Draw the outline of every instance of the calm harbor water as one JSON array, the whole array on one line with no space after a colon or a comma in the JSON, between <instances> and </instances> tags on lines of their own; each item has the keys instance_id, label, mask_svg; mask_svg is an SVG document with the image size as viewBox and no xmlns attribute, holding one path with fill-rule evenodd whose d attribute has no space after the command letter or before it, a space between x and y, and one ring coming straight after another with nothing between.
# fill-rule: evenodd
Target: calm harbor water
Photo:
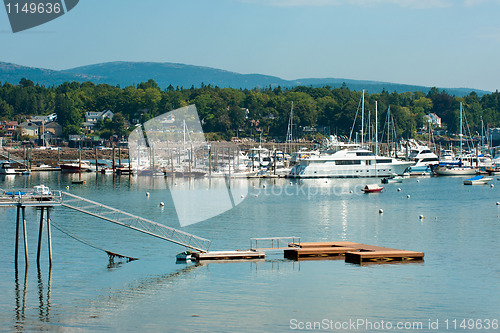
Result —
<instances>
[{"instance_id":1,"label":"calm harbor water","mask_svg":"<svg viewBox=\"0 0 500 333\"><path fill-rule=\"evenodd\" d=\"M396 331L397 323L422 323L422 331L436 331L429 328L429 322L438 323L438 331L449 331L465 330L459 326L463 319L473 319L475 324L465 331L478 331L477 321L500 320L500 205L500 182L494 177L494 186L463 186L461 177L406 178L402 184L387 184L383 193L364 195L360 190L366 183L381 182L377 179L283 180L259 179L237 181L234 186L248 187L245 199L235 208L200 223L189 225L181 230L212 240L211 250L249 249L251 237L298 236L303 241L349 241L425 252L425 263L358 266L341 260L297 261L284 260L281 253L271 253L265 261L220 263L176 264L175 257L182 247L61 207L56 208L50 213L53 223L101 248L140 259L132 262L110 265L104 252L78 242L56 229L52 229L54 264L49 272L47 248L44 241L41 267L37 270L36 255L39 216L34 209L27 208L30 268L25 269L22 249L19 270L14 266L15 208L0 208L0 331L158 331L181 332L284 332L318 322L334 331ZM41 173L30 176L0 177L0 188L28 188L41 183L62 191L69 185L69 192L175 228L180 228L168 185L198 189L221 184L199 181L174 183L162 178L114 177L91 174L83 174L86 184L71 184L74 175L55 173ZM354 320L360 326L345 326Z\"/></svg>"}]
</instances>

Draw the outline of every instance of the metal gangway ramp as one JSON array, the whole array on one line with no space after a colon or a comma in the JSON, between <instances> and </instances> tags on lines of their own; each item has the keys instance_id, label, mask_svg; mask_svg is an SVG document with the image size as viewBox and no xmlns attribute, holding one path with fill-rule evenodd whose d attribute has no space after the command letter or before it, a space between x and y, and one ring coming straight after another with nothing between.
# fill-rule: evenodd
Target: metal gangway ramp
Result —
<instances>
[{"instance_id":1,"label":"metal gangway ramp","mask_svg":"<svg viewBox=\"0 0 500 333\"><path fill-rule=\"evenodd\" d=\"M62 206L114 223L131 229L151 235L200 252L208 252L210 241L206 239L148 220L102 204L65 192L61 192L62 196Z\"/></svg>"}]
</instances>

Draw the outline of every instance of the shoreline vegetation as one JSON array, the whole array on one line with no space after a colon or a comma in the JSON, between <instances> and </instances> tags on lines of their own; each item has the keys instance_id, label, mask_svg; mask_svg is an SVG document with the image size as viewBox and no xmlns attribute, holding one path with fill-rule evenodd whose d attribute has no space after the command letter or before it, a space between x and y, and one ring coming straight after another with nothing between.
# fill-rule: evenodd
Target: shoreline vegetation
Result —
<instances>
[{"instance_id":1,"label":"shoreline vegetation","mask_svg":"<svg viewBox=\"0 0 500 333\"><path fill-rule=\"evenodd\" d=\"M348 136L359 109L362 92L350 90L345 84L341 88L301 86L291 88L271 87L247 89L221 88L209 85L187 88L170 86L163 91L153 79L131 86L123 87L104 84L66 82L58 86L43 87L28 79L22 79L17 86L7 83L0 84L0 121L25 121L34 116L56 114L58 123L63 127L61 139L65 140L72 134L96 137L102 140L127 137L137 124L143 123L161 114L192 104L196 106L203 130L208 141L229 141L233 138L250 138L257 142L274 140L279 143L285 141L293 102L294 138L312 141L319 140L328 135ZM500 127L500 95L498 91L480 96L474 92L464 97L456 97L432 87L427 94L420 91L402 93L383 91L379 93L365 94L365 113L371 112L370 124L375 124L375 104L378 103L378 114L379 134L383 135L383 125L386 121L389 108L397 139L416 138L421 130L427 126L424 116L434 112L442 121L442 126L433 128L452 136L459 131L459 115L460 103L464 104L464 114L471 133L481 133L482 125L489 127ZM85 112L113 111L113 119L98 121L95 125L95 131L84 130ZM34 139L18 134L17 140Z\"/></svg>"}]
</instances>

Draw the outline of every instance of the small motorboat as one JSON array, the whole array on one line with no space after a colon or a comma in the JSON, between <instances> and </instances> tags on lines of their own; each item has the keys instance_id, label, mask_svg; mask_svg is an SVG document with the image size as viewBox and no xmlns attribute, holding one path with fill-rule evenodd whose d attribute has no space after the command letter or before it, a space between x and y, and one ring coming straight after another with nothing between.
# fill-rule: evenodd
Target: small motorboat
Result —
<instances>
[{"instance_id":1,"label":"small motorboat","mask_svg":"<svg viewBox=\"0 0 500 333\"><path fill-rule=\"evenodd\" d=\"M381 183L385 184L394 183L402 183L404 178L401 176L397 175L393 175L389 177L385 177L381 179Z\"/></svg>"},{"instance_id":2,"label":"small motorboat","mask_svg":"<svg viewBox=\"0 0 500 333\"><path fill-rule=\"evenodd\" d=\"M179 261L184 261L191 260L192 256L191 257L192 253L191 251L184 251L182 252L177 254L176 256L176 260Z\"/></svg>"},{"instance_id":3,"label":"small motorboat","mask_svg":"<svg viewBox=\"0 0 500 333\"><path fill-rule=\"evenodd\" d=\"M9 164L11 163L5 162L1 164L0 169L0 174L9 175L14 175L17 173L15 169Z\"/></svg>"},{"instance_id":4,"label":"small motorboat","mask_svg":"<svg viewBox=\"0 0 500 333\"><path fill-rule=\"evenodd\" d=\"M34 185L32 194L33 198L39 201L49 201L53 199L53 195L49 187L42 184L42 185L35 186Z\"/></svg>"},{"instance_id":5,"label":"small motorboat","mask_svg":"<svg viewBox=\"0 0 500 333\"><path fill-rule=\"evenodd\" d=\"M464 185L483 185L488 183L488 182L493 179L479 175L465 180L463 181Z\"/></svg>"},{"instance_id":6,"label":"small motorboat","mask_svg":"<svg viewBox=\"0 0 500 333\"><path fill-rule=\"evenodd\" d=\"M77 162L65 163L60 165L60 168L61 172L71 173L86 172L90 170L91 166L87 162L81 161L82 162L75 161Z\"/></svg>"},{"instance_id":7,"label":"small motorboat","mask_svg":"<svg viewBox=\"0 0 500 333\"><path fill-rule=\"evenodd\" d=\"M377 184L368 184L361 190L365 193L373 193L380 192L385 188L383 187L382 187Z\"/></svg>"}]
</instances>

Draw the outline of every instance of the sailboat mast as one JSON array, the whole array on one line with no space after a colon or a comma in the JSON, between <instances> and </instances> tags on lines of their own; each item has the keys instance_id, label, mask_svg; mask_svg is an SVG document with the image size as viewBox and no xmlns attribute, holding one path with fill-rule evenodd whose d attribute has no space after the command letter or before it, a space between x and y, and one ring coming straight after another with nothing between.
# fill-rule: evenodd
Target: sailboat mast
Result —
<instances>
[{"instance_id":1,"label":"sailboat mast","mask_svg":"<svg viewBox=\"0 0 500 333\"><path fill-rule=\"evenodd\" d=\"M388 107L387 120L387 156L390 156L390 106Z\"/></svg>"},{"instance_id":2,"label":"sailboat mast","mask_svg":"<svg viewBox=\"0 0 500 333\"><path fill-rule=\"evenodd\" d=\"M462 102L460 102L460 149L459 154L461 160L462 157Z\"/></svg>"},{"instance_id":3,"label":"sailboat mast","mask_svg":"<svg viewBox=\"0 0 500 333\"><path fill-rule=\"evenodd\" d=\"M185 151L186 133L186 127L185 120L183 120L183 151Z\"/></svg>"},{"instance_id":4,"label":"sailboat mast","mask_svg":"<svg viewBox=\"0 0 500 333\"><path fill-rule=\"evenodd\" d=\"M293 141L293 100L291 103L291 108L289 125L287 139L289 142L289 154L292 155Z\"/></svg>"},{"instance_id":5,"label":"sailboat mast","mask_svg":"<svg viewBox=\"0 0 500 333\"><path fill-rule=\"evenodd\" d=\"M428 127L428 134L429 140L428 138L429 144L429 148L431 148L431 117L429 113L428 125L429 129Z\"/></svg>"},{"instance_id":6,"label":"sailboat mast","mask_svg":"<svg viewBox=\"0 0 500 333\"><path fill-rule=\"evenodd\" d=\"M379 102L375 101L375 155L378 155L378 103Z\"/></svg>"},{"instance_id":7,"label":"sailboat mast","mask_svg":"<svg viewBox=\"0 0 500 333\"><path fill-rule=\"evenodd\" d=\"M481 115L481 149L483 152L484 146L484 131L483 133L484 126L483 119Z\"/></svg>"},{"instance_id":8,"label":"sailboat mast","mask_svg":"<svg viewBox=\"0 0 500 333\"><path fill-rule=\"evenodd\" d=\"M362 95L362 112L361 129L361 147L363 147L364 143L364 96L365 90L363 90Z\"/></svg>"}]
</instances>

